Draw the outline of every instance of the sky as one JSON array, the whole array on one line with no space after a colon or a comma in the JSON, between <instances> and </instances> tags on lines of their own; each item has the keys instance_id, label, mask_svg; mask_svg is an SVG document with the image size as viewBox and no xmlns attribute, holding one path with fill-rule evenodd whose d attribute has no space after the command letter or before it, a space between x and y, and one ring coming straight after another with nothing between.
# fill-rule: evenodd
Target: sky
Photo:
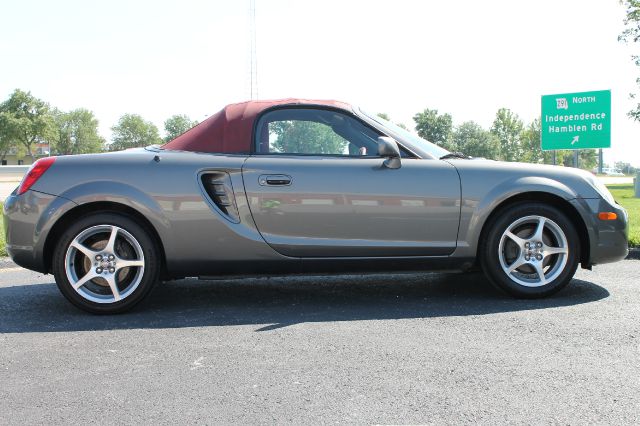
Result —
<instances>
[{"instance_id":1,"label":"sky","mask_svg":"<svg viewBox=\"0 0 640 426\"><path fill-rule=\"evenodd\" d=\"M604 150L605 162L626 161L640 167L640 125L625 116L634 105L628 94L637 89L635 81L640 74L630 57L640 46L627 46L616 39L623 29L624 10L617 0L458 0L397 0L393 1L359 0L256 0L256 17L258 98L263 99L293 97L342 100L375 112L383 112L413 128L412 116L428 107L451 114L456 125L472 119L488 129L500 107L512 109L526 124L540 115L540 95L610 89L612 93L612 148ZM100 133L109 140L112 127L123 113L139 114L162 129L164 120L175 114L185 114L200 121L230 103L250 99L250 37L249 0L198 0L20 1L0 0L0 99L6 99L14 89L21 88L65 111L81 107L92 110L100 121Z\"/></svg>"}]
</instances>

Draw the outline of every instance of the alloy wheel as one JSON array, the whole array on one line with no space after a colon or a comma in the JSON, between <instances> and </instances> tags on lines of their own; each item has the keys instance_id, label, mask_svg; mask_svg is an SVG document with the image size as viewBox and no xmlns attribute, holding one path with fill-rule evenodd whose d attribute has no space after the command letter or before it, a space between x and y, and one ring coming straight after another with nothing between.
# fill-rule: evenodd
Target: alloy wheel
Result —
<instances>
[{"instance_id":1,"label":"alloy wheel","mask_svg":"<svg viewBox=\"0 0 640 426\"><path fill-rule=\"evenodd\" d=\"M67 249L65 257L65 270L67 278L72 287L81 297L92 302L104 304L117 302L126 298L133 293L140 284L144 276L145 262L143 251L140 244L133 235L124 229L114 225L102 224L87 228L81 232L72 240Z\"/></svg>"},{"instance_id":2,"label":"alloy wheel","mask_svg":"<svg viewBox=\"0 0 640 426\"><path fill-rule=\"evenodd\" d=\"M552 282L562 273L567 263L569 252L569 245L565 234L560 226L550 219L540 215L530 215L516 220L507 227L502 234L498 250L499 261L503 271L511 280L523 286L530 287L540 287Z\"/></svg>"}]
</instances>

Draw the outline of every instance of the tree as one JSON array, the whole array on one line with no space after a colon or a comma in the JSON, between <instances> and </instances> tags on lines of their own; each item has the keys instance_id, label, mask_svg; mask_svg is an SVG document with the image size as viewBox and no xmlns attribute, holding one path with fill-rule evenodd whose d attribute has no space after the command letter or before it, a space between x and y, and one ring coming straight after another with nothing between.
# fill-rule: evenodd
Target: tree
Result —
<instances>
[{"instance_id":1,"label":"tree","mask_svg":"<svg viewBox=\"0 0 640 426\"><path fill-rule=\"evenodd\" d=\"M632 175L636 173L636 168L631 165L630 163L621 161L616 161L613 167L617 170L619 170L623 173L627 175Z\"/></svg>"},{"instance_id":2,"label":"tree","mask_svg":"<svg viewBox=\"0 0 640 426\"><path fill-rule=\"evenodd\" d=\"M415 128L419 136L448 150L453 151L457 151L452 139L452 118L450 114L438 114L438 110L425 109L424 111L417 114L413 117L416 126Z\"/></svg>"},{"instance_id":3,"label":"tree","mask_svg":"<svg viewBox=\"0 0 640 426\"><path fill-rule=\"evenodd\" d=\"M623 21L626 29L619 35L618 40L627 43L636 43L640 42L640 0L620 0L626 9L626 17ZM640 121L640 103L637 103L634 109L628 112L628 116L637 121ZM632 58L636 66L640 66L640 55L633 55ZM636 78L636 83L640 85L640 78ZM635 94L631 94L631 98L635 98Z\"/></svg>"},{"instance_id":4,"label":"tree","mask_svg":"<svg viewBox=\"0 0 640 426\"><path fill-rule=\"evenodd\" d=\"M522 150L520 138L523 128L523 124L518 115L506 108L501 108L498 111L490 131L498 138L500 145L501 158L506 161L520 161L522 158Z\"/></svg>"},{"instance_id":5,"label":"tree","mask_svg":"<svg viewBox=\"0 0 640 426\"><path fill-rule=\"evenodd\" d=\"M543 159L543 152L541 148L541 126L540 119L536 119L523 130L520 137L522 149L522 161L533 163L540 163Z\"/></svg>"},{"instance_id":6,"label":"tree","mask_svg":"<svg viewBox=\"0 0 640 426\"><path fill-rule=\"evenodd\" d=\"M562 161L562 163L558 163L566 167L573 167L575 163L575 151L571 150L564 150L564 155Z\"/></svg>"},{"instance_id":7,"label":"tree","mask_svg":"<svg viewBox=\"0 0 640 426\"><path fill-rule=\"evenodd\" d=\"M472 121L467 121L456 128L453 134L452 140L458 151L473 157L481 157L491 159L497 159L499 156L499 142L495 136L481 127L480 125Z\"/></svg>"},{"instance_id":8,"label":"tree","mask_svg":"<svg viewBox=\"0 0 640 426\"><path fill-rule=\"evenodd\" d=\"M16 142L13 136L10 128L8 124L11 118L8 112L0 112L0 160L4 160L9 151L16 146Z\"/></svg>"},{"instance_id":9,"label":"tree","mask_svg":"<svg viewBox=\"0 0 640 426\"><path fill-rule=\"evenodd\" d=\"M597 150L593 149L583 149L579 151L579 166L581 169L590 170L594 169L597 165L598 161L598 157Z\"/></svg>"},{"instance_id":10,"label":"tree","mask_svg":"<svg viewBox=\"0 0 640 426\"><path fill-rule=\"evenodd\" d=\"M277 152L296 153L323 154L343 154L347 145L347 141L335 133L332 128L322 123L309 121L279 121L271 124L269 130L274 132L278 136L272 145Z\"/></svg>"},{"instance_id":11,"label":"tree","mask_svg":"<svg viewBox=\"0 0 640 426\"><path fill-rule=\"evenodd\" d=\"M578 158L579 156L579 168L589 170L591 170L595 168L597 164L598 158L597 150L591 149L584 149L579 151ZM557 155L556 160L557 164L563 165L567 167L574 167L575 161L575 150L558 150L560 151L555 151L561 155L560 160Z\"/></svg>"},{"instance_id":12,"label":"tree","mask_svg":"<svg viewBox=\"0 0 640 426\"><path fill-rule=\"evenodd\" d=\"M98 121L92 112L88 110L80 108L69 112L57 112L55 115L55 123L56 131L53 140L53 149L56 154L61 155L93 153L101 151L106 141L98 134Z\"/></svg>"},{"instance_id":13,"label":"tree","mask_svg":"<svg viewBox=\"0 0 640 426\"><path fill-rule=\"evenodd\" d=\"M2 120L2 131L3 137L12 141L17 145L22 145L33 161L33 145L37 143L50 143L54 132L54 121L47 103L35 97L29 92L25 92L17 88L8 99L0 105L0 113L3 113Z\"/></svg>"},{"instance_id":14,"label":"tree","mask_svg":"<svg viewBox=\"0 0 640 426\"><path fill-rule=\"evenodd\" d=\"M552 151L553 150L542 151L543 164L553 164L553 156L555 152L555 165L563 165L566 157L571 157L571 151L567 150L558 150Z\"/></svg>"},{"instance_id":15,"label":"tree","mask_svg":"<svg viewBox=\"0 0 640 426\"><path fill-rule=\"evenodd\" d=\"M168 119L164 123L164 129L166 134L165 139L164 137L165 142L169 142L199 123L196 121L192 121L188 116L184 115L174 115Z\"/></svg>"},{"instance_id":16,"label":"tree","mask_svg":"<svg viewBox=\"0 0 640 426\"><path fill-rule=\"evenodd\" d=\"M112 151L138 147L142 147L162 143L157 127L153 123L144 120L141 116L134 114L125 114L120 119L117 125L111 128L113 133L111 146L109 147Z\"/></svg>"}]
</instances>

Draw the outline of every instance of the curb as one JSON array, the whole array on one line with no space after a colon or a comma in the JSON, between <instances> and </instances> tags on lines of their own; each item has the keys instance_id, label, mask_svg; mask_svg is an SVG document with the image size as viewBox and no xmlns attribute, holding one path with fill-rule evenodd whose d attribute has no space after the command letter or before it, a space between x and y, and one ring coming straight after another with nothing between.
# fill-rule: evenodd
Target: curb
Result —
<instances>
[{"instance_id":1,"label":"curb","mask_svg":"<svg viewBox=\"0 0 640 426\"><path fill-rule=\"evenodd\" d=\"M630 247L628 257L627 255L626 259L631 259L640 260L640 248L631 248Z\"/></svg>"}]
</instances>

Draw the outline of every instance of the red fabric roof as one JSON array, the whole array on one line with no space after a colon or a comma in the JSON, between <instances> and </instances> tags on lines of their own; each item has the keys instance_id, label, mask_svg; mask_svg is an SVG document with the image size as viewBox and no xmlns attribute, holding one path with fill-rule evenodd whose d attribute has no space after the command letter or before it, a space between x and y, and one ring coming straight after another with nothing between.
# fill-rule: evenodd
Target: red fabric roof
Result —
<instances>
[{"instance_id":1,"label":"red fabric roof","mask_svg":"<svg viewBox=\"0 0 640 426\"><path fill-rule=\"evenodd\" d=\"M351 105L339 101L327 100L283 99L281 100L270 100L250 101L228 105L215 114L191 129L164 145L163 149L199 152L224 153L251 153L252 135L255 121L261 112L270 107L281 105L316 105L329 106L351 111Z\"/></svg>"}]
</instances>

